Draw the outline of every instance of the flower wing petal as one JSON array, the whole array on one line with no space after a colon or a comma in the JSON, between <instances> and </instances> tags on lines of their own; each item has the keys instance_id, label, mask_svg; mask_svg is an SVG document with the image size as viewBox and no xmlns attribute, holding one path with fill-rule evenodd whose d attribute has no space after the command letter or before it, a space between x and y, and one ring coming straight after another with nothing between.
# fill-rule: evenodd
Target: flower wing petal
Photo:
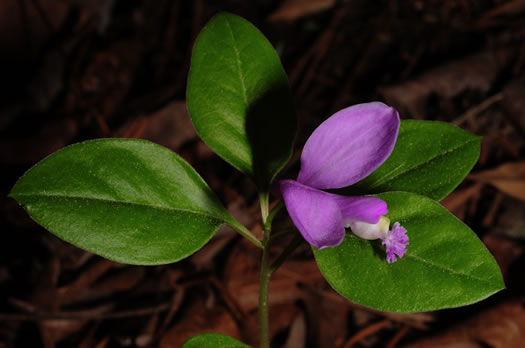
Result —
<instances>
[{"instance_id":1,"label":"flower wing petal","mask_svg":"<svg viewBox=\"0 0 525 348\"><path fill-rule=\"evenodd\" d=\"M340 208L344 223L347 224L354 221L358 221L365 222L369 224L375 224L379 222L381 216L388 214L387 203L379 198L371 196L344 196L332 194L337 202Z\"/></svg>"},{"instance_id":2,"label":"flower wing petal","mask_svg":"<svg viewBox=\"0 0 525 348\"><path fill-rule=\"evenodd\" d=\"M340 188L352 185L367 176L383 163L393 150L398 133L400 122L398 113L395 109L379 102L370 102L372 103L359 104L340 110L325 121L315 130L305 144L301 158L301 169L297 181L303 184L319 189Z\"/></svg>"},{"instance_id":3,"label":"flower wing petal","mask_svg":"<svg viewBox=\"0 0 525 348\"><path fill-rule=\"evenodd\" d=\"M343 240L345 235L345 231L342 217L339 205L333 195L301 184L293 180L284 180L280 182L281 192L287 209L290 216L295 225L304 238L312 245L319 249L331 246L339 245Z\"/></svg>"}]
</instances>

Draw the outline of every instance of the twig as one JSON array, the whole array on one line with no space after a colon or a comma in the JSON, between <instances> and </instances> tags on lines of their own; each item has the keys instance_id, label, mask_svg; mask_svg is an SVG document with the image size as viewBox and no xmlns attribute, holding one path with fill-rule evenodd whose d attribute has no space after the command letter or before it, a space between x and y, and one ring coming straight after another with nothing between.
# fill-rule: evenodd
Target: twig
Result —
<instances>
[{"instance_id":1,"label":"twig","mask_svg":"<svg viewBox=\"0 0 525 348\"><path fill-rule=\"evenodd\" d=\"M105 348L108 344L110 340L110 337L107 336L103 338L95 347L96 348Z\"/></svg>"},{"instance_id":2,"label":"twig","mask_svg":"<svg viewBox=\"0 0 525 348\"><path fill-rule=\"evenodd\" d=\"M389 342L385 348L395 348L396 346L403 337L408 333L409 329L409 327L407 326L403 326Z\"/></svg>"},{"instance_id":3,"label":"twig","mask_svg":"<svg viewBox=\"0 0 525 348\"><path fill-rule=\"evenodd\" d=\"M51 34L55 31L55 29L48 16L41 4L39 0L30 0L33 5L33 6L37 11L47 31Z\"/></svg>"},{"instance_id":4,"label":"twig","mask_svg":"<svg viewBox=\"0 0 525 348\"><path fill-rule=\"evenodd\" d=\"M149 120L148 118L142 117L137 117L125 131L123 135L123 138L141 138L148 124Z\"/></svg>"},{"instance_id":5,"label":"twig","mask_svg":"<svg viewBox=\"0 0 525 348\"><path fill-rule=\"evenodd\" d=\"M276 271L288 257L289 256L293 253L298 246L301 245L304 239L303 238L298 232L294 237L278 257L271 265L270 268L270 272L272 273Z\"/></svg>"},{"instance_id":6,"label":"twig","mask_svg":"<svg viewBox=\"0 0 525 348\"><path fill-rule=\"evenodd\" d=\"M158 330L158 337L162 336L166 331L168 327L169 323L170 323L174 316L179 310L184 298L185 294L185 286L179 286L175 285L175 291L170 302L170 307L163 321Z\"/></svg>"},{"instance_id":7,"label":"twig","mask_svg":"<svg viewBox=\"0 0 525 348\"><path fill-rule=\"evenodd\" d=\"M246 318L246 314L239 304L224 285L224 284L217 279L213 274L211 277L211 282L212 284L220 294L221 297L224 302L232 315L237 322L241 323L242 320Z\"/></svg>"},{"instance_id":8,"label":"twig","mask_svg":"<svg viewBox=\"0 0 525 348\"><path fill-rule=\"evenodd\" d=\"M291 227L282 230L276 233L271 235L271 239L272 241L276 239L280 238L289 234L296 231L296 229L295 227Z\"/></svg>"},{"instance_id":9,"label":"twig","mask_svg":"<svg viewBox=\"0 0 525 348\"><path fill-rule=\"evenodd\" d=\"M321 33L305 59L300 62L300 69L302 70L306 65L309 68L303 73L304 77L297 89L296 96L303 96L310 85L314 77L318 67L329 48L334 38L337 28L345 17L346 11L343 9L338 9L338 6L334 6L334 13L330 25ZM291 76L292 85L297 79L298 75L301 71L296 69Z\"/></svg>"},{"instance_id":10,"label":"twig","mask_svg":"<svg viewBox=\"0 0 525 348\"><path fill-rule=\"evenodd\" d=\"M360 50L361 54L357 57L357 61L346 75L345 79L341 84L342 88L339 89L334 98L332 104L332 112L339 109L347 104L349 95L351 95L356 83L356 79L365 69L367 65L373 58L378 46L378 43L376 38L383 28L387 19L387 14L380 15L375 21L374 27L371 32L367 32L364 47Z\"/></svg>"},{"instance_id":11,"label":"twig","mask_svg":"<svg viewBox=\"0 0 525 348\"><path fill-rule=\"evenodd\" d=\"M103 138L104 137L110 137L111 133L111 131L105 119L99 112L95 112L94 115L93 115L95 119L100 132Z\"/></svg>"},{"instance_id":12,"label":"twig","mask_svg":"<svg viewBox=\"0 0 525 348\"><path fill-rule=\"evenodd\" d=\"M500 92L488 98L481 103L474 106L461 115L452 122L451 123L457 126L461 125L462 123L484 111L492 105L502 100L504 96L502 92Z\"/></svg>"},{"instance_id":13,"label":"twig","mask_svg":"<svg viewBox=\"0 0 525 348\"><path fill-rule=\"evenodd\" d=\"M482 221L482 226L487 227L491 226L494 222L494 220L498 211L499 210L504 197L504 194L500 191L498 191L494 200L492 201L489 209Z\"/></svg>"},{"instance_id":14,"label":"twig","mask_svg":"<svg viewBox=\"0 0 525 348\"><path fill-rule=\"evenodd\" d=\"M425 331L427 328L427 323L433 321L433 315L424 312L420 313L401 313L385 312L373 309L350 301L332 291L321 290L314 286L306 285L309 291L315 292L321 295L325 299L339 303L355 309L359 309L386 318L391 321L402 323L410 327Z\"/></svg>"},{"instance_id":15,"label":"twig","mask_svg":"<svg viewBox=\"0 0 525 348\"><path fill-rule=\"evenodd\" d=\"M23 314L19 313L0 313L0 320L32 321L53 320L107 320L143 316L168 310L171 305L171 301L169 302L160 304L155 306L132 310L108 313L101 313L90 311L60 312L40 312Z\"/></svg>"},{"instance_id":16,"label":"twig","mask_svg":"<svg viewBox=\"0 0 525 348\"><path fill-rule=\"evenodd\" d=\"M353 336L345 343L344 348L350 348L355 344L359 342L366 337L371 335L377 332L387 326L391 323L389 319L384 319L380 321L366 327L358 332Z\"/></svg>"}]
</instances>

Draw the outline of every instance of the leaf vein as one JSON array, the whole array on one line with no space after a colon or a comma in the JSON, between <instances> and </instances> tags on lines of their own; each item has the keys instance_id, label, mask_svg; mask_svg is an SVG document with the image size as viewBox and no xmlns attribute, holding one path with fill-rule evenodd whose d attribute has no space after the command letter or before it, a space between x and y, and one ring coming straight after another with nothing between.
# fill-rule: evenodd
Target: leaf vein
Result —
<instances>
[{"instance_id":1,"label":"leaf vein","mask_svg":"<svg viewBox=\"0 0 525 348\"><path fill-rule=\"evenodd\" d=\"M424 264L429 265L436 268L444 270L456 275L464 276L464 277L472 279L491 286L494 286L495 284L491 282L484 279L473 276L473 275L458 271L455 270L451 268L431 262L418 256L406 253L405 257L414 259L415 260ZM480 266L481 264L476 266L476 268Z\"/></svg>"},{"instance_id":2,"label":"leaf vein","mask_svg":"<svg viewBox=\"0 0 525 348\"><path fill-rule=\"evenodd\" d=\"M450 153L454 152L468 145L477 139L473 139L473 140L465 142L456 147L452 148L447 151L441 153L421 163L400 172L392 174L393 171L389 171L391 175L386 175L381 178L376 180L373 184L370 185L370 188L376 188L386 182L391 181L405 174L418 169L423 166L439 159L445 156Z\"/></svg>"},{"instance_id":3,"label":"leaf vein","mask_svg":"<svg viewBox=\"0 0 525 348\"><path fill-rule=\"evenodd\" d=\"M246 108L248 105L248 100L245 79L242 68L242 62L240 58L240 52L237 46L237 41L230 23L227 19L226 22L229 29L233 43L233 50L235 54L236 58L237 67L239 74L239 78L241 86L242 93L244 101Z\"/></svg>"},{"instance_id":4,"label":"leaf vein","mask_svg":"<svg viewBox=\"0 0 525 348\"><path fill-rule=\"evenodd\" d=\"M135 206L152 208L160 210L172 212L177 211L203 216L221 221L228 223L224 218L202 212L197 211L188 209L156 205L137 202L115 200L103 198L95 197L91 197L71 196L55 194L27 193L16 193L11 196L15 197L19 196L34 197L57 198L67 200L75 200L96 201L106 203L114 203L126 205L135 205Z\"/></svg>"}]
</instances>

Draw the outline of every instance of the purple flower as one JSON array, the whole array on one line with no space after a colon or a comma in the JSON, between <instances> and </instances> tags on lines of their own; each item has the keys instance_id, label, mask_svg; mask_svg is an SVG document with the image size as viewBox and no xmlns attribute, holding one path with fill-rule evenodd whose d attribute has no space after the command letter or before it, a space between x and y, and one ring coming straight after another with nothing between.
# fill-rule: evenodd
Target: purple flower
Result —
<instances>
[{"instance_id":1,"label":"purple flower","mask_svg":"<svg viewBox=\"0 0 525 348\"><path fill-rule=\"evenodd\" d=\"M319 249L339 245L345 237L345 227L350 227L355 234L364 239L375 239L384 238L383 243L387 249L387 258L389 262L396 260L394 254L401 258L409 241L405 229L396 223L393 231L389 231L390 221L384 215L388 212L386 202L377 197L365 196L355 197L338 195L326 192L320 189L334 189L349 186L368 176L386 160L393 150L397 137L400 123L399 116L396 110L379 102L374 102L351 106L339 111L322 123L312 134L305 144L301 158L301 168L297 180L280 180L280 189L290 217L304 238L312 245Z\"/></svg>"}]
</instances>

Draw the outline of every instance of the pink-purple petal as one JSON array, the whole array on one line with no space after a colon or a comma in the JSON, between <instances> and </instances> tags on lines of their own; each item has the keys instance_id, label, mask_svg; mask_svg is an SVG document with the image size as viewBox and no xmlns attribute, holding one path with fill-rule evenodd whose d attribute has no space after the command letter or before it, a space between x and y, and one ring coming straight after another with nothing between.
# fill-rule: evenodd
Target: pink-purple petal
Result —
<instances>
[{"instance_id":1,"label":"pink-purple petal","mask_svg":"<svg viewBox=\"0 0 525 348\"><path fill-rule=\"evenodd\" d=\"M301 184L293 180L284 180L280 182L280 187L283 198L290 217L300 232L307 242L319 249L338 245L343 241L345 234L344 224L339 205L333 195Z\"/></svg>"},{"instance_id":2,"label":"pink-purple petal","mask_svg":"<svg viewBox=\"0 0 525 348\"><path fill-rule=\"evenodd\" d=\"M381 216L388 214L387 203L380 198L369 196L343 196L333 194L340 208L344 223L347 225L351 222L356 221L365 222L369 224L375 224L379 222Z\"/></svg>"},{"instance_id":3,"label":"pink-purple petal","mask_svg":"<svg viewBox=\"0 0 525 348\"><path fill-rule=\"evenodd\" d=\"M340 110L325 121L315 130L305 144L301 158L301 169L297 181L305 185L320 189L340 188L352 185L367 176L384 162L393 150L398 133L400 122L398 113L395 109L379 102L370 102L372 103L359 104Z\"/></svg>"}]
</instances>

